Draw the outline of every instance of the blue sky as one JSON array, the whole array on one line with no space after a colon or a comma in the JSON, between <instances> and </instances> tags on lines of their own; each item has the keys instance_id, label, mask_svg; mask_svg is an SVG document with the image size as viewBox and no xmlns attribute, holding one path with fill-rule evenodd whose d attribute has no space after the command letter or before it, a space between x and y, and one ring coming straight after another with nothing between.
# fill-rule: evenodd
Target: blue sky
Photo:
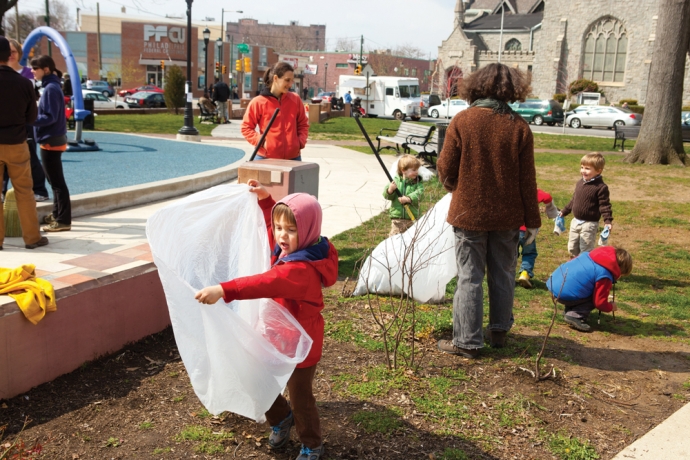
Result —
<instances>
[{"instance_id":1,"label":"blue sky","mask_svg":"<svg viewBox=\"0 0 690 460\"><path fill-rule=\"evenodd\" d=\"M303 25L324 23L327 27L327 48L332 50L340 38L358 42L360 36L364 34L365 46L378 49L393 48L403 45L409 45L421 49L427 56L436 57L438 47L449 35L452 29L455 0L348 0L344 1L326 0L267 0L256 1L236 0L225 1L209 0L195 0L193 4L193 20L200 21L207 17L213 17L217 23L221 20L221 8L232 10L242 10L244 14L226 13L225 20L235 21L240 17L250 17L263 22L285 24L295 19ZM124 5L128 14L154 18L167 14L184 15L187 3L183 0L99 0L101 14L118 13ZM69 8L72 15L76 17L76 8L95 13L97 1L93 0L62 0ZM45 11L45 0L19 0L19 11Z\"/></svg>"}]
</instances>

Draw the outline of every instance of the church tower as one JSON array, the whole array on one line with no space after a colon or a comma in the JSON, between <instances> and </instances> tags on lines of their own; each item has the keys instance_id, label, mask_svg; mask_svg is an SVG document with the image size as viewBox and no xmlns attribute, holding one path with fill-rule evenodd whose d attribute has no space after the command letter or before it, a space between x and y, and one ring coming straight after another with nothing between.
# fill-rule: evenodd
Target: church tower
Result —
<instances>
[{"instance_id":1,"label":"church tower","mask_svg":"<svg viewBox=\"0 0 690 460\"><path fill-rule=\"evenodd\" d=\"M464 19L465 9L464 0L457 0L456 3L454 21L454 29L462 28L464 23Z\"/></svg>"}]
</instances>

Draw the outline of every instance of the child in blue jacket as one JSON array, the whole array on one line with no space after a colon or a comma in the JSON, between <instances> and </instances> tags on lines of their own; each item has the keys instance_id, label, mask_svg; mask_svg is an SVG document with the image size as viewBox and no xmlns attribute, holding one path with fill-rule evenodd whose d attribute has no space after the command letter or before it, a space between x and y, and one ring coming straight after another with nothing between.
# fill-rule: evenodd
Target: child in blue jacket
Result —
<instances>
[{"instance_id":1,"label":"child in blue jacket","mask_svg":"<svg viewBox=\"0 0 690 460\"><path fill-rule=\"evenodd\" d=\"M548 289L556 300L565 306L564 320L568 325L577 330L585 332L590 331L591 327L585 322L594 308L604 312L611 312L617 309L615 302L609 302L608 298L612 285L622 276L626 276L631 273L633 264L631 255L623 249L609 246L603 246L588 252L583 252L577 257L563 264L555 270L546 283Z\"/></svg>"}]
</instances>

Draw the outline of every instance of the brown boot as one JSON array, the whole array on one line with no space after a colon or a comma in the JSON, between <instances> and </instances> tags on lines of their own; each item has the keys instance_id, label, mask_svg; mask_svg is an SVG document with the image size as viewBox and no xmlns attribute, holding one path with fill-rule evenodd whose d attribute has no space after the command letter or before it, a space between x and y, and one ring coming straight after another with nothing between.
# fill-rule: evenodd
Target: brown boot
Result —
<instances>
[{"instance_id":1,"label":"brown boot","mask_svg":"<svg viewBox=\"0 0 690 460\"><path fill-rule=\"evenodd\" d=\"M492 348L502 348L505 346L507 338L507 331L495 330L490 330L490 344Z\"/></svg>"},{"instance_id":2,"label":"brown boot","mask_svg":"<svg viewBox=\"0 0 690 460\"><path fill-rule=\"evenodd\" d=\"M475 359L479 356L479 349L466 349L458 347L453 344L451 340L438 340L438 349L443 352L456 355L461 356L466 358Z\"/></svg>"}]
</instances>

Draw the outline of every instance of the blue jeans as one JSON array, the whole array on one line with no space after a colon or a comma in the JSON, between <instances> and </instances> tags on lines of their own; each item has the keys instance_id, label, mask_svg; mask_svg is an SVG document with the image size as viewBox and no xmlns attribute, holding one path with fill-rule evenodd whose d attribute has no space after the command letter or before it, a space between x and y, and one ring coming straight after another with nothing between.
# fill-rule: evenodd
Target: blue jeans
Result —
<instances>
[{"instance_id":1,"label":"blue jeans","mask_svg":"<svg viewBox=\"0 0 690 460\"><path fill-rule=\"evenodd\" d=\"M530 278L535 277L533 272L536 258L538 254L536 246L536 237L530 244L526 245L524 244L525 240L525 231L520 231L518 247L518 257L521 251L522 258L522 262L519 272L527 271Z\"/></svg>"},{"instance_id":2,"label":"blue jeans","mask_svg":"<svg viewBox=\"0 0 690 460\"><path fill-rule=\"evenodd\" d=\"M254 161L265 160L269 159L269 158L261 156L257 154L254 159ZM296 157L290 160L294 161L302 161L301 156L302 155L300 155Z\"/></svg>"},{"instance_id":3,"label":"blue jeans","mask_svg":"<svg viewBox=\"0 0 690 460\"><path fill-rule=\"evenodd\" d=\"M483 288L482 284L486 268L488 274L489 304L490 306L488 330L509 331L514 321L512 314L515 283L514 279L517 257L516 250L520 230L482 232L454 228L455 236L455 250L458 272L458 280L453 302L453 345L466 349L475 349L482 348L484 343L482 330L483 318Z\"/></svg>"}]
</instances>

